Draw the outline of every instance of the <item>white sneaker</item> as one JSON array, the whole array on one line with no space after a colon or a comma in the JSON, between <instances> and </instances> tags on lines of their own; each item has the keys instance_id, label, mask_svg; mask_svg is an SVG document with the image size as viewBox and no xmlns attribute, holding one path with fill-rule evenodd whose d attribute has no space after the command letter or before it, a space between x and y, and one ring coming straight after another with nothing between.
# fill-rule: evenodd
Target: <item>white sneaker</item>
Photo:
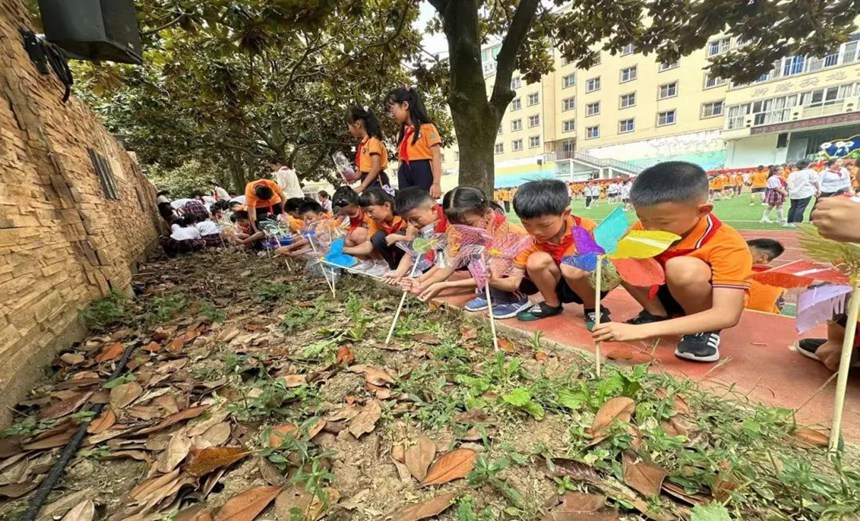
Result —
<instances>
[{"instance_id":1,"label":"white sneaker","mask_svg":"<svg viewBox=\"0 0 860 521\"><path fill-rule=\"evenodd\" d=\"M367 260L361 262L350 268L351 271L363 273L370 269L374 267L373 261Z\"/></svg>"},{"instance_id":2,"label":"white sneaker","mask_svg":"<svg viewBox=\"0 0 860 521\"><path fill-rule=\"evenodd\" d=\"M374 277L382 277L388 273L389 269L387 263L374 263L373 267L363 272L367 275Z\"/></svg>"},{"instance_id":3,"label":"white sneaker","mask_svg":"<svg viewBox=\"0 0 860 521\"><path fill-rule=\"evenodd\" d=\"M772 223L774 222L769 219L770 218L764 217L759 221L762 223Z\"/></svg>"}]
</instances>

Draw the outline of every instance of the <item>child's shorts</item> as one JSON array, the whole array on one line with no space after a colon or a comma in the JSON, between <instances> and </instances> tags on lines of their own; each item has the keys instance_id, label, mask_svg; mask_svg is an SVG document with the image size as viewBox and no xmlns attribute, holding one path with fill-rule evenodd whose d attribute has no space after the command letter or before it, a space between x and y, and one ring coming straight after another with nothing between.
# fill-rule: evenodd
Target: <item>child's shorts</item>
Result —
<instances>
[{"instance_id":1,"label":"child's shorts","mask_svg":"<svg viewBox=\"0 0 860 521\"><path fill-rule=\"evenodd\" d=\"M667 316L672 317L686 316L686 313L682 306L678 303L672 295L667 285L660 285L656 297L661 303L667 312Z\"/></svg>"}]
</instances>

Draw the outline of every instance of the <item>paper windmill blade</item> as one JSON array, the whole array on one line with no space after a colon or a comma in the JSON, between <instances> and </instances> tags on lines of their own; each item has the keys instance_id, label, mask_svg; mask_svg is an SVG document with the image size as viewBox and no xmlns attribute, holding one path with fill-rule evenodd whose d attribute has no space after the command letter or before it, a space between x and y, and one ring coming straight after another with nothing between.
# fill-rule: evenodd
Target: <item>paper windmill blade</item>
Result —
<instances>
[{"instance_id":1,"label":"paper windmill blade","mask_svg":"<svg viewBox=\"0 0 860 521\"><path fill-rule=\"evenodd\" d=\"M799 295L797 302L796 328L799 333L804 333L816 326L832 319L837 315L845 313L846 305L852 290L852 286L846 285L822 285L811 288Z\"/></svg>"},{"instance_id":2,"label":"paper windmill blade","mask_svg":"<svg viewBox=\"0 0 860 521\"><path fill-rule=\"evenodd\" d=\"M447 238L445 234L438 234L434 233L429 237L420 236L410 241L400 241L396 243L397 247L408 253L417 264L418 271L425 271L442 260L442 264L447 264Z\"/></svg>"},{"instance_id":3,"label":"paper windmill blade","mask_svg":"<svg viewBox=\"0 0 860 521\"><path fill-rule=\"evenodd\" d=\"M341 237L333 241L330 246L328 254L325 255L325 261L330 264L345 268L349 268L357 264L355 257L342 253L345 245L345 238Z\"/></svg>"},{"instance_id":4,"label":"paper windmill blade","mask_svg":"<svg viewBox=\"0 0 860 521\"><path fill-rule=\"evenodd\" d=\"M805 260L798 260L773 269L753 274L750 278L767 285L783 288L798 288L807 287L816 282L826 282L836 284L849 284L848 277L828 265Z\"/></svg>"}]
</instances>

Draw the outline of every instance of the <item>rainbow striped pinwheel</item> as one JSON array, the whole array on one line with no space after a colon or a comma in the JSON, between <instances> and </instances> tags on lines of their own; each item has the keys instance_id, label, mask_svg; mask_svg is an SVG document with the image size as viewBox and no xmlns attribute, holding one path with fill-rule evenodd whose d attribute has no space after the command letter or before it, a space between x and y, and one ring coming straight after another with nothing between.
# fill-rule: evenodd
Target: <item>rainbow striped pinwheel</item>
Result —
<instances>
[{"instance_id":1,"label":"rainbow striped pinwheel","mask_svg":"<svg viewBox=\"0 0 860 521\"><path fill-rule=\"evenodd\" d=\"M662 253L681 237L672 233L661 231L635 230L629 232L626 216L621 208L617 209L595 228L593 237L587 229L575 225L571 231L575 247L575 254L562 258L562 263L594 274L596 302L597 309L595 327L600 325L600 311L601 291L605 268L615 270L620 278L632 285L644 287L663 284L665 280L663 269L653 257ZM600 377L600 342L596 346L596 374Z\"/></svg>"}]
</instances>

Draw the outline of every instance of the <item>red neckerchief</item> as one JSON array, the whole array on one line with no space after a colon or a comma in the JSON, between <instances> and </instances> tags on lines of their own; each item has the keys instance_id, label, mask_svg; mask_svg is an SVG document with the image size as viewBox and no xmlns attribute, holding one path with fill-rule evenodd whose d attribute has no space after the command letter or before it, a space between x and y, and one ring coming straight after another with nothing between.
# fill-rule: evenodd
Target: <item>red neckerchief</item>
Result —
<instances>
[{"instance_id":1,"label":"red neckerchief","mask_svg":"<svg viewBox=\"0 0 860 521\"><path fill-rule=\"evenodd\" d=\"M757 273L767 271L771 269L772 269L772 267L767 265L753 265L752 267L752 271Z\"/></svg>"},{"instance_id":2,"label":"red neckerchief","mask_svg":"<svg viewBox=\"0 0 860 521\"><path fill-rule=\"evenodd\" d=\"M436 233L441 233L445 232L448 226L448 222L443 210L441 206L436 207L438 217L434 231Z\"/></svg>"},{"instance_id":3,"label":"red neckerchief","mask_svg":"<svg viewBox=\"0 0 860 521\"><path fill-rule=\"evenodd\" d=\"M572 246L574 242L571 229L567 229L563 235L559 244L555 244L547 242L539 244L539 248L545 252L550 254L556 264L560 264L566 250ZM581 219L575 215L571 215L574 226L581 226ZM565 224L567 227L567 220L565 220Z\"/></svg>"},{"instance_id":4,"label":"red neckerchief","mask_svg":"<svg viewBox=\"0 0 860 521\"><path fill-rule=\"evenodd\" d=\"M837 174L840 178L843 176L842 170L840 167L838 170L834 170L829 168L828 169L829 172Z\"/></svg>"},{"instance_id":5,"label":"red neckerchief","mask_svg":"<svg viewBox=\"0 0 860 521\"><path fill-rule=\"evenodd\" d=\"M357 151L355 161L356 168L361 172L361 159L363 148L365 144L370 138L370 136L367 136L359 142L357 147Z\"/></svg>"},{"instance_id":6,"label":"red neckerchief","mask_svg":"<svg viewBox=\"0 0 860 521\"><path fill-rule=\"evenodd\" d=\"M491 226L493 228L490 231L491 233L498 229L506 222L506 217L502 214L494 211L494 215Z\"/></svg>"},{"instance_id":7,"label":"red neckerchief","mask_svg":"<svg viewBox=\"0 0 860 521\"><path fill-rule=\"evenodd\" d=\"M409 141L411 137L415 132L415 128L411 125L404 126L403 138L399 145L399 157L400 161L408 165L409 163L409 155L408 153Z\"/></svg>"},{"instance_id":8,"label":"red neckerchief","mask_svg":"<svg viewBox=\"0 0 860 521\"><path fill-rule=\"evenodd\" d=\"M380 227L384 230L386 234L391 234L397 232L401 230L403 226L403 220L398 216L394 216L390 225L388 225L384 222L380 222Z\"/></svg>"},{"instance_id":9,"label":"red neckerchief","mask_svg":"<svg viewBox=\"0 0 860 521\"><path fill-rule=\"evenodd\" d=\"M350 216L349 219L350 219L349 228L350 233L361 227L364 223L365 217L363 209L359 209L358 214L354 217Z\"/></svg>"},{"instance_id":10,"label":"red neckerchief","mask_svg":"<svg viewBox=\"0 0 860 521\"><path fill-rule=\"evenodd\" d=\"M687 255L706 244L710 241L722 225L721 221L714 215L709 213L704 219L709 219L709 225L704 234L696 243L695 248L677 249L669 249L654 258L664 267L666 262L673 258ZM695 225L693 229L697 227ZM692 233L692 231L687 233Z\"/></svg>"}]
</instances>

